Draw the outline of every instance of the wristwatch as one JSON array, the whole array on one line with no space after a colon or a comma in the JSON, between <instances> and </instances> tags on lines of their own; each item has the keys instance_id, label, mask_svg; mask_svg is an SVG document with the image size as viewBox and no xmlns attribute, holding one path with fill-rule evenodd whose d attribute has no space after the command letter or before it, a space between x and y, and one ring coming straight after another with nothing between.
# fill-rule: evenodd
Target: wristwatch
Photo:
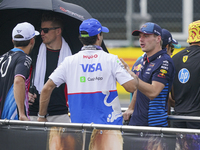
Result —
<instances>
[{"instance_id":1,"label":"wristwatch","mask_svg":"<svg viewBox=\"0 0 200 150\"><path fill-rule=\"evenodd\" d=\"M41 118L48 118L46 117L50 115L48 114L44 115L46 116L39 115L39 114L38 112L38 117Z\"/></svg>"}]
</instances>

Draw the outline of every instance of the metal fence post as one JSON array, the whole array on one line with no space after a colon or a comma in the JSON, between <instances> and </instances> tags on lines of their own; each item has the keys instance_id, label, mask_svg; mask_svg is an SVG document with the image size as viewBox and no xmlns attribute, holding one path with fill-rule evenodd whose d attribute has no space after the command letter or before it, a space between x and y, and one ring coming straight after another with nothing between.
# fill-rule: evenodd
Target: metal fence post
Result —
<instances>
[{"instance_id":1,"label":"metal fence post","mask_svg":"<svg viewBox=\"0 0 200 150\"><path fill-rule=\"evenodd\" d=\"M126 24L127 30L126 31L126 35L129 45L129 46L133 46L132 38L133 38L131 33L132 31L132 23L133 19L132 21L133 6L133 1L135 0L127 0L127 4L126 5L127 9L126 10L126 14L125 18L126 20Z\"/></svg>"}]
</instances>

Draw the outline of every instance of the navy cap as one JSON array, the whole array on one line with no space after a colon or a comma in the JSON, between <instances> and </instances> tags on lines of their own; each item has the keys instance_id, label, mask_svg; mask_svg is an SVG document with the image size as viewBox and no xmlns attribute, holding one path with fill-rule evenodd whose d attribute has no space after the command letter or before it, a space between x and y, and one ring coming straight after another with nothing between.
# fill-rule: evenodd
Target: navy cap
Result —
<instances>
[{"instance_id":1,"label":"navy cap","mask_svg":"<svg viewBox=\"0 0 200 150\"><path fill-rule=\"evenodd\" d=\"M161 37L162 32L162 28L158 25L154 23L150 22L148 22L143 25L142 26L140 29L141 30L134 30L132 33L133 36L138 36L140 32L141 33L148 34L153 34L160 35Z\"/></svg>"},{"instance_id":2,"label":"navy cap","mask_svg":"<svg viewBox=\"0 0 200 150\"><path fill-rule=\"evenodd\" d=\"M103 27L99 21L96 19L92 18L90 19L84 20L81 24L79 28L79 32L81 37L89 37L94 36L100 33L100 32L104 32L108 33L109 31L110 30L106 27ZM81 34L81 31L85 31L89 34Z\"/></svg>"},{"instance_id":3,"label":"navy cap","mask_svg":"<svg viewBox=\"0 0 200 150\"><path fill-rule=\"evenodd\" d=\"M166 45L172 43L173 44L175 48L180 48L181 47L175 39L173 39L171 33L166 29L162 29L162 40L163 42L162 47L166 47Z\"/></svg>"}]
</instances>

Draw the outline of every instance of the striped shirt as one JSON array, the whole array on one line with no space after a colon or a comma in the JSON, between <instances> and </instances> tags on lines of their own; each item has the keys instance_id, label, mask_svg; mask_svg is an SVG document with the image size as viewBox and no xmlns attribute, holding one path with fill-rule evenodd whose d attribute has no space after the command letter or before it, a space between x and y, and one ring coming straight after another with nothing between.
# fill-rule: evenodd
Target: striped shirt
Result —
<instances>
[{"instance_id":1,"label":"striped shirt","mask_svg":"<svg viewBox=\"0 0 200 150\"><path fill-rule=\"evenodd\" d=\"M145 82L151 84L153 80L154 81L160 82L164 84L165 86L158 96L152 100L151 100L141 92L137 89L137 96L134 111L129 124L131 125L144 126L168 126L167 119L167 107L168 95L171 89L172 84L174 77L175 72L174 65L171 58L166 52L166 50L159 51L159 52L148 58L147 57L145 53L145 55L142 59L136 62L132 70L136 74L137 74L139 78Z\"/></svg>"}]
</instances>

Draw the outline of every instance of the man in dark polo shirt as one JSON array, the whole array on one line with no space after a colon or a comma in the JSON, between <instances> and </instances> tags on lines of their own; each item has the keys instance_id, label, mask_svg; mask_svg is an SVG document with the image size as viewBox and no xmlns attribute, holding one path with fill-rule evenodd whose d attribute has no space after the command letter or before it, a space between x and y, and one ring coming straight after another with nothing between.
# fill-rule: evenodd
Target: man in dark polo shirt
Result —
<instances>
[{"instance_id":1,"label":"man in dark polo shirt","mask_svg":"<svg viewBox=\"0 0 200 150\"><path fill-rule=\"evenodd\" d=\"M134 76L134 72L139 77L139 81L138 90L134 92L132 100L128 108L123 115L125 120L127 120L131 117L129 125L144 126L164 126L164 127L168 126L167 117L167 107L168 95L171 88L174 77L174 66L171 57L167 53L166 49L162 49L162 40L161 38L162 30L160 26L154 23L148 22L143 25L140 30L133 31L132 36L139 36L139 40L142 51L146 53L143 58L136 62L133 72L126 67L130 74Z\"/></svg>"},{"instance_id":2,"label":"man in dark polo shirt","mask_svg":"<svg viewBox=\"0 0 200 150\"><path fill-rule=\"evenodd\" d=\"M173 84L172 92L172 96L175 101L175 115L190 116L200 116L200 67L199 63L200 55L200 20L193 22L189 25L188 31L189 35L187 41L190 45L191 46L187 47L183 50L176 54L172 59L173 59L176 71L175 78ZM187 128L191 128L200 129L200 123L198 122L188 122L185 121L181 122L175 122L173 123L174 127Z\"/></svg>"}]
</instances>

